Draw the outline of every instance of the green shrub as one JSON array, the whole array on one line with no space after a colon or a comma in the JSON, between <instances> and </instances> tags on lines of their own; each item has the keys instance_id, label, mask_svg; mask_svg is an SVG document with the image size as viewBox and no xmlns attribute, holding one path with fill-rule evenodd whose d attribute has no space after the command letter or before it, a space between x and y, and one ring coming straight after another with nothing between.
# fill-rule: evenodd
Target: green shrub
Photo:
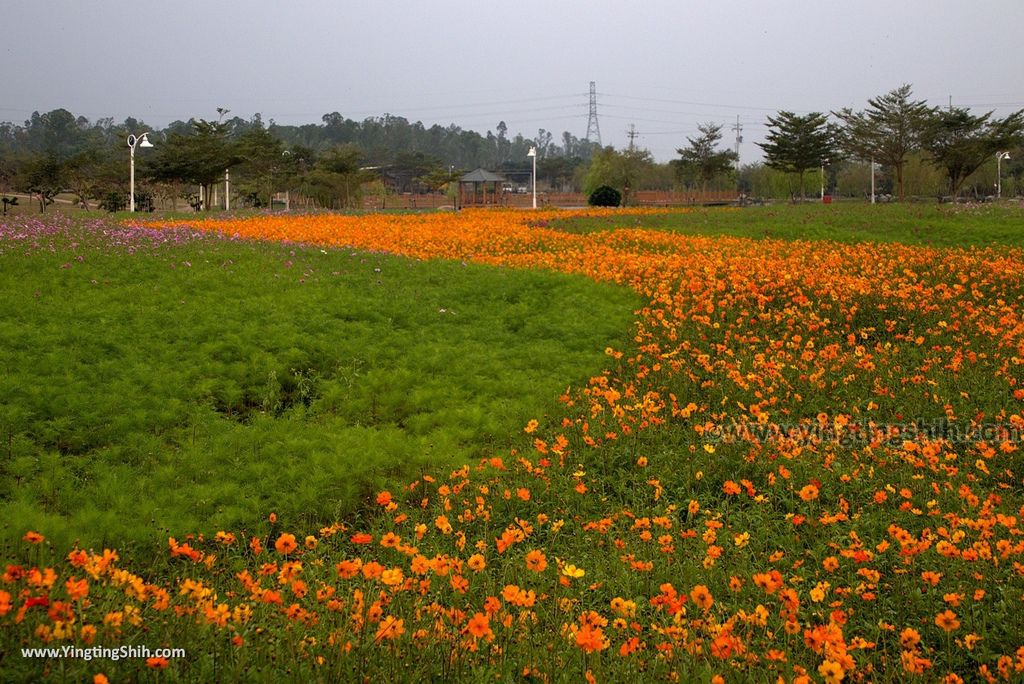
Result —
<instances>
[{"instance_id":1,"label":"green shrub","mask_svg":"<svg viewBox=\"0 0 1024 684\"><path fill-rule=\"evenodd\" d=\"M595 189L588 198L588 203L591 206L604 207L615 207L620 205L622 197L620 192L611 186L604 185Z\"/></svg>"}]
</instances>

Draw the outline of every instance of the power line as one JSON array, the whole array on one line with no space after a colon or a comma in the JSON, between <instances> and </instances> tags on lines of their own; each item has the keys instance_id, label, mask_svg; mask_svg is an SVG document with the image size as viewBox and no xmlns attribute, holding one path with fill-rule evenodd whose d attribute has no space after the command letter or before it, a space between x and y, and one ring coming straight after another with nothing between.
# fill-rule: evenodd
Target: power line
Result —
<instances>
[{"instance_id":1,"label":"power line","mask_svg":"<svg viewBox=\"0 0 1024 684\"><path fill-rule=\"evenodd\" d=\"M773 107L751 106L722 103L713 103L681 100L657 98L649 98L606 93L600 93L604 97L613 97L630 100L652 102L675 104L680 104L692 106L711 107L718 107L730 109L734 109L760 111L779 111L779 108Z\"/></svg>"}]
</instances>

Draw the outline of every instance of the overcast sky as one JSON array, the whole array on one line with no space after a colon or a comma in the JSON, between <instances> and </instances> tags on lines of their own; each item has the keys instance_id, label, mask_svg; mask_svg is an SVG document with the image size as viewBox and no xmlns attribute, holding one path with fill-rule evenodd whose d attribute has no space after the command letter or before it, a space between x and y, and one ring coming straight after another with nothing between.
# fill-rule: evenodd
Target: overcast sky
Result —
<instances>
[{"instance_id":1,"label":"overcast sky","mask_svg":"<svg viewBox=\"0 0 1024 684\"><path fill-rule=\"evenodd\" d=\"M936 105L954 104L1002 114L1024 107L1024 72L1019 61L1024 34L1024 0L847 0L843 2L690 0L626 1L512 0L504 2L301 0L195 1L12 0L4 5L0 98L0 120L22 122L34 112L62 107L89 118L135 116L156 127L192 117L214 119L220 106L245 119L256 113L284 124L319 123L323 113L337 111L354 120L389 113L428 125L453 123L485 133L503 119L511 132L533 137L539 128L584 137L588 127L588 82L596 81L602 143L625 147L627 126L635 123L638 143L666 161L702 121L722 123L731 147L737 115L743 127L742 159L759 157L766 116L782 108L802 112L864 107L868 98L911 82L916 96Z\"/></svg>"}]
</instances>

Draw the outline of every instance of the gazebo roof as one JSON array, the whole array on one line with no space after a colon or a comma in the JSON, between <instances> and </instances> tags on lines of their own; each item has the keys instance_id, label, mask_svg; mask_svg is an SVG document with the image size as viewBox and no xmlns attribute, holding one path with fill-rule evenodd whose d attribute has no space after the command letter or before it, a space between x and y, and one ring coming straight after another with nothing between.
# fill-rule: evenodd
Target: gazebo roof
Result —
<instances>
[{"instance_id":1,"label":"gazebo roof","mask_svg":"<svg viewBox=\"0 0 1024 684\"><path fill-rule=\"evenodd\" d=\"M461 177L460 182L504 182L507 180L502 176L480 168L468 173Z\"/></svg>"}]
</instances>

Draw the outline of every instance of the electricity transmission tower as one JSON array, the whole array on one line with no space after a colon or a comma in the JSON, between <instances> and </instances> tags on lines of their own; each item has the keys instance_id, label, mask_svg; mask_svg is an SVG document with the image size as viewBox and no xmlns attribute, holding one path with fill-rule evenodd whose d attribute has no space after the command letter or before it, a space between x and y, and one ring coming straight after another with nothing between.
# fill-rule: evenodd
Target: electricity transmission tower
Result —
<instances>
[{"instance_id":1,"label":"electricity transmission tower","mask_svg":"<svg viewBox=\"0 0 1024 684\"><path fill-rule=\"evenodd\" d=\"M636 130L635 124L631 124L627 130L627 135L629 139L629 151L632 152L635 150L635 145L634 141L638 134Z\"/></svg>"},{"instance_id":2,"label":"electricity transmission tower","mask_svg":"<svg viewBox=\"0 0 1024 684\"><path fill-rule=\"evenodd\" d=\"M590 81L590 88L589 114L587 132L585 138L587 142L596 142L601 146L601 137L597 114L597 108L596 85L594 81Z\"/></svg>"}]
</instances>

